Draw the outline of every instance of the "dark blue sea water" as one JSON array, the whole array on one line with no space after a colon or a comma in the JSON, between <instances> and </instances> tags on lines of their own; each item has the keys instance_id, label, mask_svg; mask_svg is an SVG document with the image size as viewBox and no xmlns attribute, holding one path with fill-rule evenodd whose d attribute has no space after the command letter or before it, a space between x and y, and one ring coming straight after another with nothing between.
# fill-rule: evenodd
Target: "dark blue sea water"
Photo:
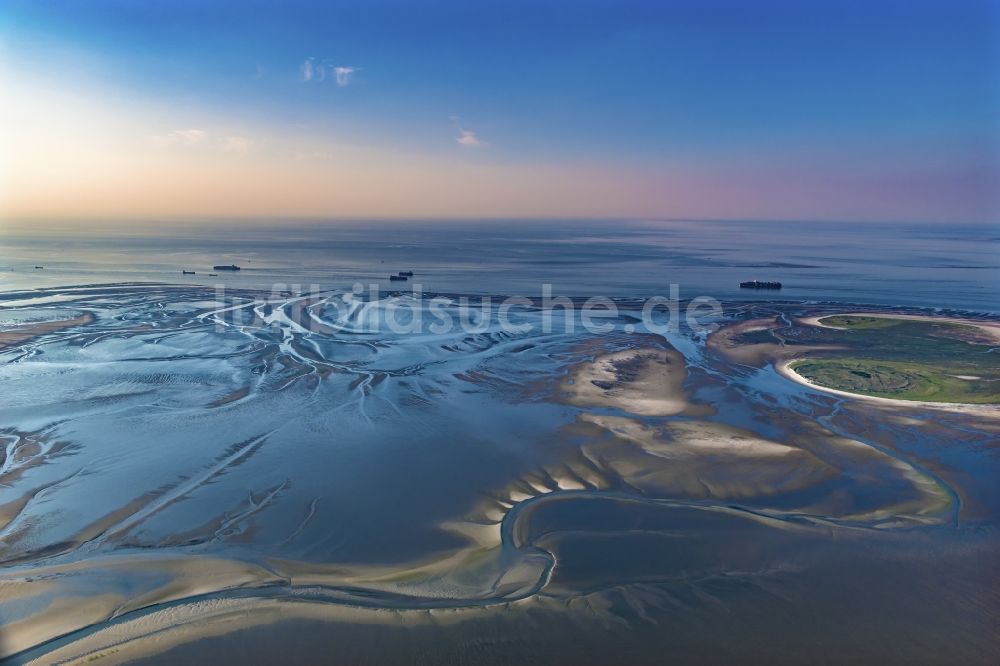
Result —
<instances>
[{"instance_id":1,"label":"dark blue sea water","mask_svg":"<svg viewBox=\"0 0 1000 666\"><path fill-rule=\"evenodd\" d=\"M0 223L0 291L79 284L147 281L272 289L276 285L345 289L357 282L399 288L386 277L402 269L416 272L406 287L421 286L424 292L540 296L545 283L558 295L648 296L668 293L670 283L679 285L681 299L705 295L725 300L766 298L801 301L832 301L1000 312L1000 227L960 225L762 222L466 221L255 221L162 223L40 225ZM782 281L781 293L740 291L738 282L752 279ZM213 264L240 264L240 273L209 277ZM181 275L181 270L196 270L196 275Z\"/></svg>"}]
</instances>

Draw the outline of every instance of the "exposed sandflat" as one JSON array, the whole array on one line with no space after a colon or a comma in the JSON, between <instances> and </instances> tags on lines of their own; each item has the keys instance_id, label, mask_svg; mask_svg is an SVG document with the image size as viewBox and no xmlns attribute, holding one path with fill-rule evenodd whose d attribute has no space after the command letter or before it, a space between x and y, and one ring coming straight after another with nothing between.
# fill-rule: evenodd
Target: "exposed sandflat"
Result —
<instances>
[{"instance_id":1,"label":"exposed sandflat","mask_svg":"<svg viewBox=\"0 0 1000 666\"><path fill-rule=\"evenodd\" d=\"M46 321L17 326L0 332L0 350L25 342L42 335L55 332L76 326L88 325L94 321L93 313L87 312L71 319Z\"/></svg>"},{"instance_id":2,"label":"exposed sandflat","mask_svg":"<svg viewBox=\"0 0 1000 666\"><path fill-rule=\"evenodd\" d=\"M583 407L610 407L645 416L667 416L679 414L691 408L682 386L687 374L683 356L676 351L651 348L639 348L600 355L592 361L577 364L560 388L566 401L570 404Z\"/></svg>"}]
</instances>

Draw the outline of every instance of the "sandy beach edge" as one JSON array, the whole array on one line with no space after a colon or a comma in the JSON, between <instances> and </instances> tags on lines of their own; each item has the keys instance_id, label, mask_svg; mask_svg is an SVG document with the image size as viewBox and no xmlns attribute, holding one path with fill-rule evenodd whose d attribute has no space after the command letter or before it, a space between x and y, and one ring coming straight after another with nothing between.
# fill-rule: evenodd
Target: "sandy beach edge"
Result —
<instances>
[{"instance_id":1,"label":"sandy beach edge","mask_svg":"<svg viewBox=\"0 0 1000 666\"><path fill-rule=\"evenodd\" d=\"M800 323L817 327L838 330L849 330L844 328L823 324L820 320L831 317L867 317L945 323L958 324L975 327L996 341L1000 343L1000 322L952 317L941 317L929 315L923 315L871 312L852 312L850 313L832 313L796 318Z\"/></svg>"},{"instance_id":2,"label":"sandy beach edge","mask_svg":"<svg viewBox=\"0 0 1000 666\"><path fill-rule=\"evenodd\" d=\"M791 366L795 363L805 359L797 358L774 363L775 370L782 376L797 383L822 392L883 406L891 406L905 408L922 409L926 408L959 413L964 413L1000 419L1000 405L985 405L965 403L952 403L905 400L872 396L849 392L824 386L808 379L794 370Z\"/></svg>"}]
</instances>

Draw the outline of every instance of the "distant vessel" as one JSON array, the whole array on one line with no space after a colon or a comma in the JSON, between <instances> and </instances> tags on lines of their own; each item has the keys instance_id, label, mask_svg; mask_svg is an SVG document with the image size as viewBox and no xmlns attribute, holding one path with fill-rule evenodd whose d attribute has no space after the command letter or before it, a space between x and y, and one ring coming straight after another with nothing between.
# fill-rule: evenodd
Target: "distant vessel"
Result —
<instances>
[{"instance_id":1,"label":"distant vessel","mask_svg":"<svg viewBox=\"0 0 1000 666\"><path fill-rule=\"evenodd\" d=\"M740 288L749 289L763 289L780 290L782 287L782 283L775 281L763 281L753 280L751 281L745 281L740 283Z\"/></svg>"},{"instance_id":2,"label":"distant vessel","mask_svg":"<svg viewBox=\"0 0 1000 666\"><path fill-rule=\"evenodd\" d=\"M216 273L211 273L210 272L209 277L216 277L219 275Z\"/></svg>"},{"instance_id":3,"label":"distant vessel","mask_svg":"<svg viewBox=\"0 0 1000 666\"><path fill-rule=\"evenodd\" d=\"M408 277L401 274L397 275L390 275L389 277L390 281L407 281Z\"/></svg>"},{"instance_id":4,"label":"distant vessel","mask_svg":"<svg viewBox=\"0 0 1000 666\"><path fill-rule=\"evenodd\" d=\"M197 274L195 273L197 272L193 271L182 270L182 274L188 275L188 274L192 275Z\"/></svg>"},{"instance_id":5,"label":"distant vessel","mask_svg":"<svg viewBox=\"0 0 1000 666\"><path fill-rule=\"evenodd\" d=\"M42 266L37 265L33 268L38 269L44 269L44 267Z\"/></svg>"},{"instance_id":6,"label":"distant vessel","mask_svg":"<svg viewBox=\"0 0 1000 666\"><path fill-rule=\"evenodd\" d=\"M234 264L230 265L217 265L213 267L213 270L220 271L237 271L241 270L239 266Z\"/></svg>"},{"instance_id":7,"label":"distant vessel","mask_svg":"<svg viewBox=\"0 0 1000 666\"><path fill-rule=\"evenodd\" d=\"M413 275L413 271L400 271L399 273L398 271L398 276L403 277L412 277Z\"/></svg>"}]
</instances>

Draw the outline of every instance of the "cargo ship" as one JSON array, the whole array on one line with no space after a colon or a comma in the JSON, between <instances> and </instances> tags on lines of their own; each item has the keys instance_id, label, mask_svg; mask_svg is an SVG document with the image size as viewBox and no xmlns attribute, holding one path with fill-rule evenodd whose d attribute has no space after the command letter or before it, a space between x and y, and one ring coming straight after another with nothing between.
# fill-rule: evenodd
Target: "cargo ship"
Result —
<instances>
[{"instance_id":1,"label":"cargo ship","mask_svg":"<svg viewBox=\"0 0 1000 666\"><path fill-rule=\"evenodd\" d=\"M401 274L397 275L390 275L389 278L390 281L407 281L408 277Z\"/></svg>"},{"instance_id":2,"label":"cargo ship","mask_svg":"<svg viewBox=\"0 0 1000 666\"><path fill-rule=\"evenodd\" d=\"M751 281L745 281L740 283L740 288L747 289L761 289L780 290L782 287L782 283L775 281L763 281L753 280Z\"/></svg>"},{"instance_id":3,"label":"cargo ship","mask_svg":"<svg viewBox=\"0 0 1000 666\"><path fill-rule=\"evenodd\" d=\"M230 265L217 265L213 267L213 270L218 271L237 271L241 270L239 266L234 264Z\"/></svg>"}]
</instances>

